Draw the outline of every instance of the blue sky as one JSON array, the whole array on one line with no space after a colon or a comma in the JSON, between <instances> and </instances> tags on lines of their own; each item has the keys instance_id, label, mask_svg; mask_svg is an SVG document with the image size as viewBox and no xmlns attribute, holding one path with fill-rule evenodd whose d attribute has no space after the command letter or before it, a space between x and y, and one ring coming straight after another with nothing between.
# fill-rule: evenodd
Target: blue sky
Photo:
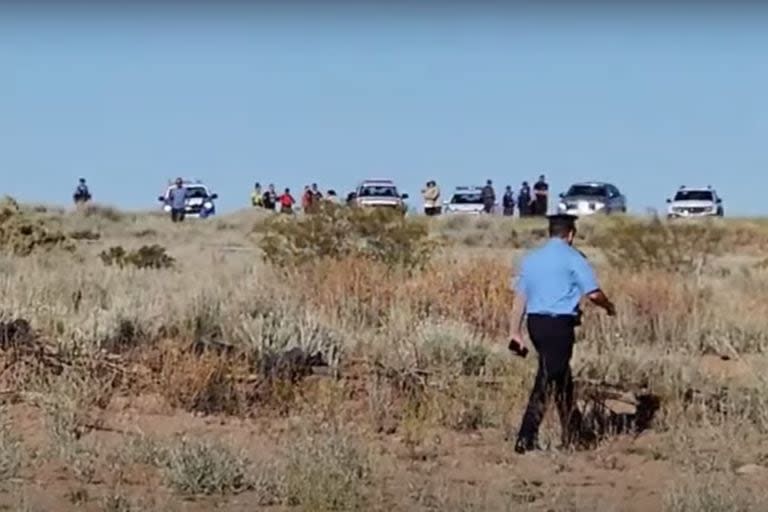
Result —
<instances>
[{"instance_id":1,"label":"blue sky","mask_svg":"<svg viewBox=\"0 0 768 512\"><path fill-rule=\"evenodd\" d=\"M664 207L664 199L681 184L713 184L725 198L727 214L752 215L766 214L768 99L768 11L697 10L697 15L659 10L545 10L499 9L484 11L457 4L449 11L362 8L329 12L236 7L187 9L183 18L171 9L90 12L22 11L6 9L0 15L0 191L26 201L68 204L78 176L86 176L98 201L132 209L157 207L155 200L167 180L178 175L202 178L220 194L220 209L230 210L245 206L254 180L296 190L313 181L345 193L362 177L391 177L414 197L427 179L434 178L445 188L493 179L498 188L546 173L555 192L580 179L612 180L627 194L632 211Z\"/></svg>"}]
</instances>

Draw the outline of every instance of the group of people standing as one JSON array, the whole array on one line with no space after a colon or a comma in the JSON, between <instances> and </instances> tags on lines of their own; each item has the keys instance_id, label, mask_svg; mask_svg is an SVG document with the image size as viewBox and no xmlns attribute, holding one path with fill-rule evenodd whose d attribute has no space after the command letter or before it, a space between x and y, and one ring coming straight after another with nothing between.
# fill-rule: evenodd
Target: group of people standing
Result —
<instances>
[{"instance_id":1,"label":"group of people standing","mask_svg":"<svg viewBox=\"0 0 768 512\"><path fill-rule=\"evenodd\" d=\"M548 204L549 186L544 175L540 175L538 181L534 183L532 189L527 181L523 181L517 195L517 200L511 187L507 186L502 200L503 216L514 216L515 205L519 210L519 217L538 216L546 216L548 211Z\"/></svg>"},{"instance_id":2,"label":"group of people standing","mask_svg":"<svg viewBox=\"0 0 768 512\"><path fill-rule=\"evenodd\" d=\"M513 216L517 206L520 217L537 216L547 216L549 187L544 175L540 175L538 181L531 187L527 181L523 181L516 198L512 187L508 185L502 198L502 216ZM424 205L424 213L428 216L439 215L442 210L440 202L440 189L435 180L429 180L421 191ZM484 213L489 214L494 213L497 198L492 180L488 179L480 193Z\"/></svg>"},{"instance_id":3,"label":"group of people standing","mask_svg":"<svg viewBox=\"0 0 768 512\"><path fill-rule=\"evenodd\" d=\"M288 214L293 213L297 202L293 196L289 188L285 188L282 193L278 194L274 184L269 184L266 190L262 190L260 183L256 182L251 197L251 203L253 207L258 207L279 212ZM328 190L324 195L320 190L317 184L314 183L305 187L301 197L301 207L303 211L310 212L323 201L338 202L335 190Z\"/></svg>"}]
</instances>

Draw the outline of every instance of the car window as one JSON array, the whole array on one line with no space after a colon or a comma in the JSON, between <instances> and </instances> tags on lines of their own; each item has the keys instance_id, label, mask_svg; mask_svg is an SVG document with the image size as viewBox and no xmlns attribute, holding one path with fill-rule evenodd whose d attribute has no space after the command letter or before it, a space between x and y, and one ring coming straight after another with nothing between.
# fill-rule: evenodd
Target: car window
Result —
<instances>
[{"instance_id":1,"label":"car window","mask_svg":"<svg viewBox=\"0 0 768 512\"><path fill-rule=\"evenodd\" d=\"M394 186L389 186L385 185L383 186L365 186L361 187L358 193L358 197L398 197L397 190Z\"/></svg>"},{"instance_id":2,"label":"car window","mask_svg":"<svg viewBox=\"0 0 768 512\"><path fill-rule=\"evenodd\" d=\"M453 204L483 204L482 196L480 192L465 192L454 194L450 202Z\"/></svg>"},{"instance_id":3,"label":"car window","mask_svg":"<svg viewBox=\"0 0 768 512\"><path fill-rule=\"evenodd\" d=\"M187 197L192 198L207 198L208 194L206 189L202 187L187 187Z\"/></svg>"},{"instance_id":4,"label":"car window","mask_svg":"<svg viewBox=\"0 0 768 512\"><path fill-rule=\"evenodd\" d=\"M565 196L607 196L608 192L607 187L602 185L572 185Z\"/></svg>"},{"instance_id":5,"label":"car window","mask_svg":"<svg viewBox=\"0 0 768 512\"><path fill-rule=\"evenodd\" d=\"M706 190L682 190L677 192L674 198L675 201L714 201L714 195L712 191Z\"/></svg>"}]
</instances>

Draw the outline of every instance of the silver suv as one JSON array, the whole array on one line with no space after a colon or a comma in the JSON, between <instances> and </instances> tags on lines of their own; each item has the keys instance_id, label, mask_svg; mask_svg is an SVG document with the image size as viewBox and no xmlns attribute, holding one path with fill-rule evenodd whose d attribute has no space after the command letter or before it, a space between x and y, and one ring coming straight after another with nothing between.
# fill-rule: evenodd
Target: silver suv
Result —
<instances>
[{"instance_id":1,"label":"silver suv","mask_svg":"<svg viewBox=\"0 0 768 512\"><path fill-rule=\"evenodd\" d=\"M357 186L354 196L354 205L359 207L372 208L391 208L406 213L405 199L408 199L408 194L401 194L392 180L385 180L373 179L363 181Z\"/></svg>"},{"instance_id":2,"label":"silver suv","mask_svg":"<svg viewBox=\"0 0 768 512\"><path fill-rule=\"evenodd\" d=\"M722 203L722 199L712 187L688 187L682 186L676 193L673 199L667 199L668 207L667 218L722 216L724 215L724 208Z\"/></svg>"},{"instance_id":3,"label":"silver suv","mask_svg":"<svg viewBox=\"0 0 768 512\"><path fill-rule=\"evenodd\" d=\"M580 216L602 213L608 214L615 213L625 213L627 208L626 198L614 184L600 182L580 182L572 185L565 194L560 194L561 199L558 205L558 213Z\"/></svg>"}]
</instances>

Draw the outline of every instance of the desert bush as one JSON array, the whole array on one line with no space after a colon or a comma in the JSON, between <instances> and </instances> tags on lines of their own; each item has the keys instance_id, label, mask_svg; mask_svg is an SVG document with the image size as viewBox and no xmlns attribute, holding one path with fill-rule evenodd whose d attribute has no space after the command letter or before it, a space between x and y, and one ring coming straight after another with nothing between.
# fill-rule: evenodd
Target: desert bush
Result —
<instances>
[{"instance_id":1,"label":"desert bush","mask_svg":"<svg viewBox=\"0 0 768 512\"><path fill-rule=\"evenodd\" d=\"M142 464L154 467L164 467L168 458L167 450L162 445L141 433L136 434L129 434L126 441L122 444L116 454L116 458L119 463L126 464Z\"/></svg>"},{"instance_id":2,"label":"desert bush","mask_svg":"<svg viewBox=\"0 0 768 512\"><path fill-rule=\"evenodd\" d=\"M88 203L77 210L82 213L86 217L92 217L104 219L111 222L121 222L124 218L124 214L115 208L110 206L101 205L93 203Z\"/></svg>"},{"instance_id":3,"label":"desert bush","mask_svg":"<svg viewBox=\"0 0 768 512\"><path fill-rule=\"evenodd\" d=\"M204 354L200 356L184 352L178 348L163 350L160 374L160 392L169 402L171 406L206 414L224 413L234 415L241 414L245 406L243 391L238 387L235 373L238 369L237 365L226 357L213 354Z\"/></svg>"},{"instance_id":4,"label":"desert bush","mask_svg":"<svg viewBox=\"0 0 768 512\"><path fill-rule=\"evenodd\" d=\"M113 353L121 353L137 347L141 341L149 337L137 320L126 318L117 318L117 324L113 333L100 342L100 348Z\"/></svg>"},{"instance_id":5,"label":"desert bush","mask_svg":"<svg viewBox=\"0 0 768 512\"><path fill-rule=\"evenodd\" d=\"M294 266L320 259L342 259L352 257L368 259L384 263L388 266L409 269L423 268L429 261L435 245L429 239L427 225L408 219L397 213L382 209L369 210L341 207L329 204L316 213L296 218L281 216L269 217L255 228L262 235L259 244L268 262L281 267Z\"/></svg>"},{"instance_id":6,"label":"desert bush","mask_svg":"<svg viewBox=\"0 0 768 512\"><path fill-rule=\"evenodd\" d=\"M0 204L0 251L6 251L17 256L26 256L37 250L46 250L59 247L69 250L74 249L70 239L60 231L50 229L42 219L33 220L27 213L23 212L18 203L10 197L6 197Z\"/></svg>"},{"instance_id":7,"label":"desert bush","mask_svg":"<svg viewBox=\"0 0 768 512\"><path fill-rule=\"evenodd\" d=\"M768 497L763 494L756 488L746 488L739 486L733 477L729 475L716 473L711 475L705 474L688 475L685 479L677 481L665 493L663 501L663 512L750 512L756 510L764 510L768 503Z\"/></svg>"},{"instance_id":8,"label":"desert bush","mask_svg":"<svg viewBox=\"0 0 768 512\"><path fill-rule=\"evenodd\" d=\"M328 427L313 433L308 433L303 437L290 443L286 459L285 472L286 500L289 505L299 506L304 511L313 511L361 510L366 508L365 484L369 473L369 465L368 456L364 448L349 435L336 428Z\"/></svg>"},{"instance_id":9,"label":"desert bush","mask_svg":"<svg viewBox=\"0 0 768 512\"><path fill-rule=\"evenodd\" d=\"M100 257L103 263L108 266L114 265L124 269L127 265L142 269L163 269L175 267L175 259L167 254L165 248L156 244L150 246L143 246L136 250L131 251L127 251L121 246L114 246L100 253Z\"/></svg>"},{"instance_id":10,"label":"desert bush","mask_svg":"<svg viewBox=\"0 0 768 512\"><path fill-rule=\"evenodd\" d=\"M90 230L77 230L69 233L69 237L74 240L85 240L92 241L99 240L101 237L100 233Z\"/></svg>"},{"instance_id":11,"label":"desert bush","mask_svg":"<svg viewBox=\"0 0 768 512\"><path fill-rule=\"evenodd\" d=\"M164 472L166 480L173 488L184 494L221 495L237 493L247 490L253 485L247 473L248 461L243 455L234 452L226 446L218 442L200 441L183 438L167 450L168 455Z\"/></svg>"},{"instance_id":12,"label":"desert bush","mask_svg":"<svg viewBox=\"0 0 768 512\"><path fill-rule=\"evenodd\" d=\"M511 267L496 260L487 258L474 258L467 261L441 261L434 264L431 272L421 274L415 278L400 284L398 298L401 303L407 301L419 317L449 318L459 320L479 334L497 337L507 333L513 295L508 287L512 273Z\"/></svg>"},{"instance_id":13,"label":"desert bush","mask_svg":"<svg viewBox=\"0 0 768 512\"><path fill-rule=\"evenodd\" d=\"M21 438L12 433L9 422L7 420L7 414L5 410L0 410L0 481L4 481L16 477L21 467L23 455L23 448L21 442Z\"/></svg>"},{"instance_id":14,"label":"desert bush","mask_svg":"<svg viewBox=\"0 0 768 512\"><path fill-rule=\"evenodd\" d=\"M708 262L710 258L722 252L725 230L719 225L712 223L684 223L664 222L656 217L649 221L643 221L622 217L610 221L593 235L591 244L602 249L609 264L616 268L634 271L653 269L688 273L700 271Z\"/></svg>"}]
</instances>

